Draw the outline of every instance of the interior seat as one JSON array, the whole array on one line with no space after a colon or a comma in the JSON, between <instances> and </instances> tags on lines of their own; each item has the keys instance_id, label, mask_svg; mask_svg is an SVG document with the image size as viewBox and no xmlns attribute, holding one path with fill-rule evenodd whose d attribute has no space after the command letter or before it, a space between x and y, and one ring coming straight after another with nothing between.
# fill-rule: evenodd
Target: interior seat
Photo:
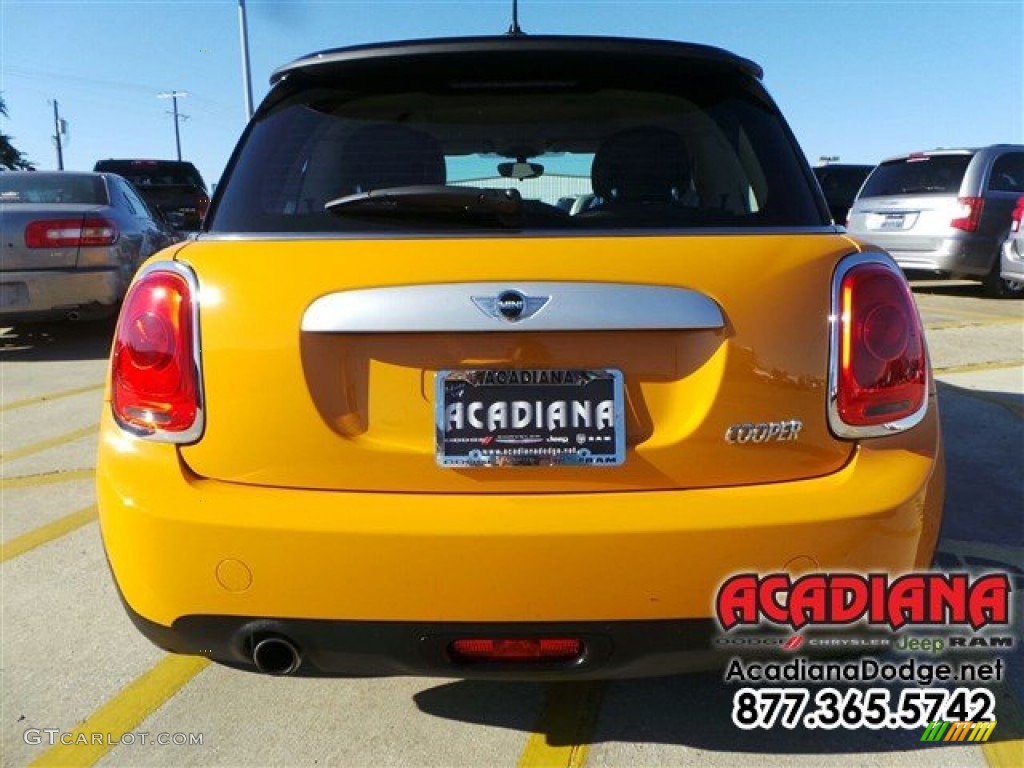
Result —
<instances>
[{"instance_id":1,"label":"interior seat","mask_svg":"<svg viewBox=\"0 0 1024 768\"><path fill-rule=\"evenodd\" d=\"M593 190L601 200L600 204L576 216L581 219L598 219L615 217L643 222L650 219L653 224L663 219L667 225L686 211L683 201L692 188L691 156L684 140L678 133L664 128L649 126L628 129L614 134L603 141L594 157L591 173Z\"/></svg>"}]
</instances>

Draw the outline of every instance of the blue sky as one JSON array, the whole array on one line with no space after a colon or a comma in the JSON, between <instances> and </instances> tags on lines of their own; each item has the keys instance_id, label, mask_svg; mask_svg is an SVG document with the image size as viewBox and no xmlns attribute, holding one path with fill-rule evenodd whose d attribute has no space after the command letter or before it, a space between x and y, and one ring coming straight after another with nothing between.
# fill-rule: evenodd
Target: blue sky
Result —
<instances>
[{"instance_id":1,"label":"blue sky","mask_svg":"<svg viewBox=\"0 0 1024 768\"><path fill-rule=\"evenodd\" d=\"M941 146L968 146L1004 142L1024 143L1024 0L976 0L972 2L723 0L520 0L520 23L527 33L614 35L675 39L717 45L757 61L765 69L765 82L786 115L809 160L836 154L844 161L874 163L888 155ZM209 184L218 179L245 124L237 0L0 0L0 88L10 114L0 128L41 169L56 168L52 99L69 125L64 167L88 171L97 159L111 157L174 158L175 143L170 101L156 98L160 92L176 90L191 94L180 100L182 154L197 165ZM509 24L511 0L247 0L254 95L257 103L266 92L269 74L278 66L312 51L382 40L503 33Z\"/></svg>"}]
</instances>

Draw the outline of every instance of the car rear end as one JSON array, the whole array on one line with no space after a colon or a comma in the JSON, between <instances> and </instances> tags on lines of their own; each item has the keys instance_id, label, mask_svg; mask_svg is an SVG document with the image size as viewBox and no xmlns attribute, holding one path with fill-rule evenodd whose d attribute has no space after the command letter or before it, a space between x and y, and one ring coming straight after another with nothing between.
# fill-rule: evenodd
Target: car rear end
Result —
<instances>
[{"instance_id":1,"label":"car rear end","mask_svg":"<svg viewBox=\"0 0 1024 768\"><path fill-rule=\"evenodd\" d=\"M209 197L205 183L196 167L190 162L180 161L136 159L108 160L97 161L93 170L115 173L129 180L135 187L150 207L161 212L170 227L182 232L191 232L199 230L209 204Z\"/></svg>"},{"instance_id":2,"label":"car rear end","mask_svg":"<svg viewBox=\"0 0 1024 768\"><path fill-rule=\"evenodd\" d=\"M1024 147L999 145L978 149L938 150L912 153L883 161L866 180L850 213L848 231L853 235L889 252L904 270L941 276L984 280L990 293L1002 296L1005 287L998 284L999 249L1008 231L1011 212L1017 195L1012 190L1024 187Z\"/></svg>"},{"instance_id":3,"label":"car rear end","mask_svg":"<svg viewBox=\"0 0 1024 768\"><path fill-rule=\"evenodd\" d=\"M808 168L751 63L714 49L679 44L572 38L486 39L354 48L301 61L282 71L237 151L202 235L143 269L124 305L115 344L97 468L101 526L114 577L135 624L161 647L274 673L561 677L658 675L703 666L714 658L712 608L716 587L737 570L904 570L930 563L942 503L942 472L934 394L921 327L906 284L891 258L859 247L832 227ZM493 168L504 158L546 166L552 181L506 179ZM593 193L603 203L573 216L557 206L560 197Z\"/></svg>"},{"instance_id":4,"label":"car rear end","mask_svg":"<svg viewBox=\"0 0 1024 768\"><path fill-rule=\"evenodd\" d=\"M92 174L61 174L26 172L7 172L0 175L0 226L3 254L0 263L0 319L9 322L67 319L75 320L113 314L126 290L136 265L124 256L117 213L109 205L108 191L101 176Z\"/></svg>"}]
</instances>

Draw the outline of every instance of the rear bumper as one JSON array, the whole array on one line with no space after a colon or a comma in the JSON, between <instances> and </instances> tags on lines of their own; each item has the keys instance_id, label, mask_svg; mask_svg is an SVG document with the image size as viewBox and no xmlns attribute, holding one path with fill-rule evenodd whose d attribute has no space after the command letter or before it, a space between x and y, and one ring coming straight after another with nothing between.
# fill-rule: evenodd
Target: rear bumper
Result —
<instances>
[{"instance_id":1,"label":"rear bumper","mask_svg":"<svg viewBox=\"0 0 1024 768\"><path fill-rule=\"evenodd\" d=\"M950 239L942 241L936 249L929 251L905 251L897 249L889 251L901 268L910 271L916 270L944 272L955 276L983 277L991 271L996 250L988 241Z\"/></svg>"},{"instance_id":2,"label":"rear bumper","mask_svg":"<svg viewBox=\"0 0 1024 768\"><path fill-rule=\"evenodd\" d=\"M230 666L255 672L253 649L264 638L284 638L295 647L300 657L294 675L306 677L343 676L394 676L407 675L485 679L576 680L643 677L707 670L723 665L735 648L716 649L717 628L712 620L527 623L365 622L222 616L185 616L168 628L144 619L125 602L126 610L138 630L157 646L173 652L206 657ZM535 638L568 637L580 640L584 649L578 658L565 662L459 662L450 651L452 641L462 638Z\"/></svg>"},{"instance_id":3,"label":"rear bumper","mask_svg":"<svg viewBox=\"0 0 1024 768\"><path fill-rule=\"evenodd\" d=\"M990 272L998 253L998 245L989 237L981 237L963 233L954 236L929 238L887 235L874 233L857 232L852 235L888 252L903 270L941 273L956 276L983 278Z\"/></svg>"},{"instance_id":4,"label":"rear bumper","mask_svg":"<svg viewBox=\"0 0 1024 768\"><path fill-rule=\"evenodd\" d=\"M308 657L311 674L437 674L492 677L496 671L460 668L434 646L444 638L476 632L522 634L577 632L589 637L590 661L574 669L501 669L502 675L603 677L660 674L707 666L714 656L709 637L714 597L722 580L737 572L822 569L902 571L929 565L940 527L944 477L935 407L914 431L860 445L849 465L830 476L789 483L695 491L487 496L301 491L218 482L190 475L171 445L146 442L120 432L106 414L101 431L97 484L101 529L114 577L139 628L162 647L244 665L253 626L290 636Z\"/></svg>"},{"instance_id":5,"label":"rear bumper","mask_svg":"<svg viewBox=\"0 0 1024 768\"><path fill-rule=\"evenodd\" d=\"M0 317L11 320L32 319L63 319L74 311L85 317L97 317L112 314L125 293L128 283L127 276L120 267L109 268L25 271L0 273L0 288L3 298L0 302Z\"/></svg>"}]
</instances>

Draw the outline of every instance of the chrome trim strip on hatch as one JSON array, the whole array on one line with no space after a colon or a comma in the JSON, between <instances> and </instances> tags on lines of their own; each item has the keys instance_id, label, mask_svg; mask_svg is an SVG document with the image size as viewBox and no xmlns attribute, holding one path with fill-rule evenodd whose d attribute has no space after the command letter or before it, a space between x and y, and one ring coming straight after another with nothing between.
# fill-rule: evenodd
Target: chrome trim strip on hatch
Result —
<instances>
[{"instance_id":1,"label":"chrome trim strip on hatch","mask_svg":"<svg viewBox=\"0 0 1024 768\"><path fill-rule=\"evenodd\" d=\"M718 303L698 291L676 287L613 283L538 281L524 282L501 282L449 283L348 290L325 295L315 300L303 314L301 331L317 333L410 333L445 332L571 331L717 329L726 325ZM533 312L526 317L487 311L500 300L515 295L522 297Z\"/></svg>"}]
</instances>

